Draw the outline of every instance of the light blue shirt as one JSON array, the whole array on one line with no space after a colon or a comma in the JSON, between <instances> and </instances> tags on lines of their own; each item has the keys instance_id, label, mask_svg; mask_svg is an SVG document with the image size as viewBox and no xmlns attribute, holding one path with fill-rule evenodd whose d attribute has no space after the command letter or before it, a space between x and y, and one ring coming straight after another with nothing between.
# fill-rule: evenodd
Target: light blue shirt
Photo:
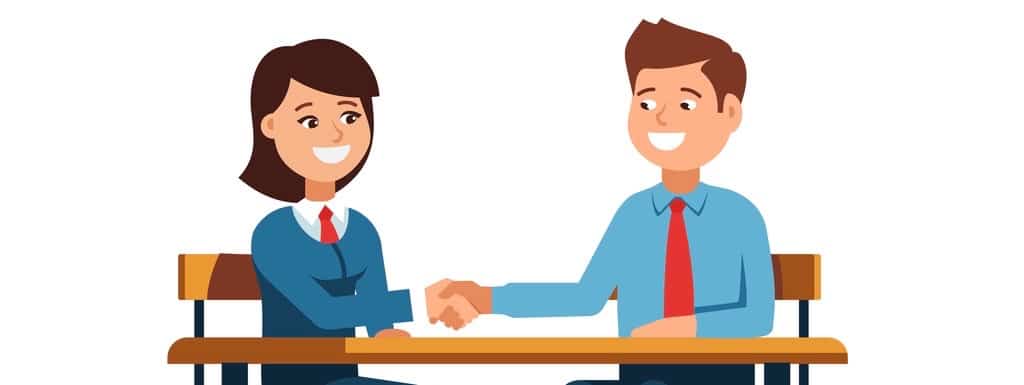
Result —
<instances>
[{"instance_id":1,"label":"light blue shirt","mask_svg":"<svg viewBox=\"0 0 1024 385\"><path fill-rule=\"evenodd\" d=\"M580 281L570 283L515 283L493 289L493 312L514 317L543 317L593 315L602 309L613 289L618 288L618 324L620 336L629 336L633 329L663 317L665 262L671 199L679 197L686 203L684 218L693 268L695 310L697 319L697 335L701 337L749 337L767 335L773 327L774 285L772 261L764 222L756 206L736 192L700 183L692 192L676 196L660 184L628 197L615 214Z\"/></svg>"}]
</instances>

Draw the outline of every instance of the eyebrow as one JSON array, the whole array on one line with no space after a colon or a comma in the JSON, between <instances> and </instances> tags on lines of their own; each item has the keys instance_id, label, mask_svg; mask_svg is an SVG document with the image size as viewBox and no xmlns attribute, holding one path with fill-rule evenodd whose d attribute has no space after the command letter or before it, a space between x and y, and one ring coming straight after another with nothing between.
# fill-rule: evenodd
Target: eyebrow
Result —
<instances>
[{"instance_id":1,"label":"eyebrow","mask_svg":"<svg viewBox=\"0 0 1024 385\"><path fill-rule=\"evenodd\" d=\"M647 87L649 88L645 88L637 92L637 96L641 95L647 92L651 92L655 91L655 88L653 87Z\"/></svg>"},{"instance_id":2,"label":"eyebrow","mask_svg":"<svg viewBox=\"0 0 1024 385\"><path fill-rule=\"evenodd\" d=\"M306 103L301 104L295 108L295 111L299 111L301 109L305 107L308 107L314 105L310 102L306 102Z\"/></svg>"},{"instance_id":3,"label":"eyebrow","mask_svg":"<svg viewBox=\"0 0 1024 385\"><path fill-rule=\"evenodd\" d=\"M702 96L700 93L693 89L685 87L681 87L680 90L685 92L689 92L695 95L699 98L703 97Z\"/></svg>"},{"instance_id":4,"label":"eyebrow","mask_svg":"<svg viewBox=\"0 0 1024 385\"><path fill-rule=\"evenodd\" d=\"M359 106L355 103L350 101L344 100L337 102L337 105L350 105L354 107L358 107Z\"/></svg>"}]
</instances>

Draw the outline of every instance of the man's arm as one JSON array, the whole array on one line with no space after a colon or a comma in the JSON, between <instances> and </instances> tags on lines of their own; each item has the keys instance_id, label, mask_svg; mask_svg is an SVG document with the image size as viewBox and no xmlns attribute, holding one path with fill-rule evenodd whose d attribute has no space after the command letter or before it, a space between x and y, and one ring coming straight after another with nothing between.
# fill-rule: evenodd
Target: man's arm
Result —
<instances>
[{"instance_id":1,"label":"man's arm","mask_svg":"<svg viewBox=\"0 0 1024 385\"><path fill-rule=\"evenodd\" d=\"M448 298L455 294L463 295L481 314L491 313L508 315L514 317L545 317L591 315L598 313L604 306L616 284L615 266L616 256L622 255L623 243L619 239L622 208L613 218L581 278L577 282L559 283L514 283L498 287L481 287L470 281L453 282L440 294L440 298Z\"/></svg>"},{"instance_id":2,"label":"man's arm","mask_svg":"<svg viewBox=\"0 0 1024 385\"><path fill-rule=\"evenodd\" d=\"M696 307L696 332L698 337L750 337L767 335L773 327L774 299L775 295L772 263L765 225L762 216L753 208L754 215L742 229L742 256L740 289L739 300L734 304L715 306Z\"/></svg>"}]
</instances>

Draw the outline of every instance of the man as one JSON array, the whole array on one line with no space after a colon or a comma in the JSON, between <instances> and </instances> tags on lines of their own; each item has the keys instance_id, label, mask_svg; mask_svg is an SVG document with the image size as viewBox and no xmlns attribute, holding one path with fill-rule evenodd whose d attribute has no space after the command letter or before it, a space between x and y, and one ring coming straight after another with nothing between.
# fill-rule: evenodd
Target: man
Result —
<instances>
[{"instance_id":1,"label":"man","mask_svg":"<svg viewBox=\"0 0 1024 385\"><path fill-rule=\"evenodd\" d=\"M640 154L662 169L662 182L630 197L619 207L580 281L572 283L515 283L499 287L482 287L470 281L440 281L430 292L431 321L441 320L447 325L458 329L479 313L505 314L514 317L540 317L590 315L600 312L613 289L618 289L618 321L620 337L747 337L767 335L773 326L774 288L771 257L764 223L757 207L736 192L700 183L700 168L718 155L741 121L746 74L743 59L723 40L661 20L657 23L641 22L627 43L625 53L627 70L633 93L628 122L631 141ZM753 365L621 365L619 381L580 381L576 383L674 384L678 383L753 384ZM465 309L445 301L465 297L474 309Z\"/></svg>"}]
</instances>

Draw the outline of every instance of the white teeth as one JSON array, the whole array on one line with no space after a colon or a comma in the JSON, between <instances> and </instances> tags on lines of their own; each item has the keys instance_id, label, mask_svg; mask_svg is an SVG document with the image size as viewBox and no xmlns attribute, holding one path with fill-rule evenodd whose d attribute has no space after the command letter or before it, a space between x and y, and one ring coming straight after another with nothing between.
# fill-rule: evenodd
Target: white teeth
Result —
<instances>
[{"instance_id":1,"label":"white teeth","mask_svg":"<svg viewBox=\"0 0 1024 385\"><path fill-rule=\"evenodd\" d=\"M342 145L344 146L330 147L313 147L314 154L321 162L329 164L337 164L344 160L350 152L350 145Z\"/></svg>"},{"instance_id":2,"label":"white teeth","mask_svg":"<svg viewBox=\"0 0 1024 385\"><path fill-rule=\"evenodd\" d=\"M648 132L648 138L651 144L657 149L661 151L671 151L679 147L683 142L685 138L685 132Z\"/></svg>"}]
</instances>

